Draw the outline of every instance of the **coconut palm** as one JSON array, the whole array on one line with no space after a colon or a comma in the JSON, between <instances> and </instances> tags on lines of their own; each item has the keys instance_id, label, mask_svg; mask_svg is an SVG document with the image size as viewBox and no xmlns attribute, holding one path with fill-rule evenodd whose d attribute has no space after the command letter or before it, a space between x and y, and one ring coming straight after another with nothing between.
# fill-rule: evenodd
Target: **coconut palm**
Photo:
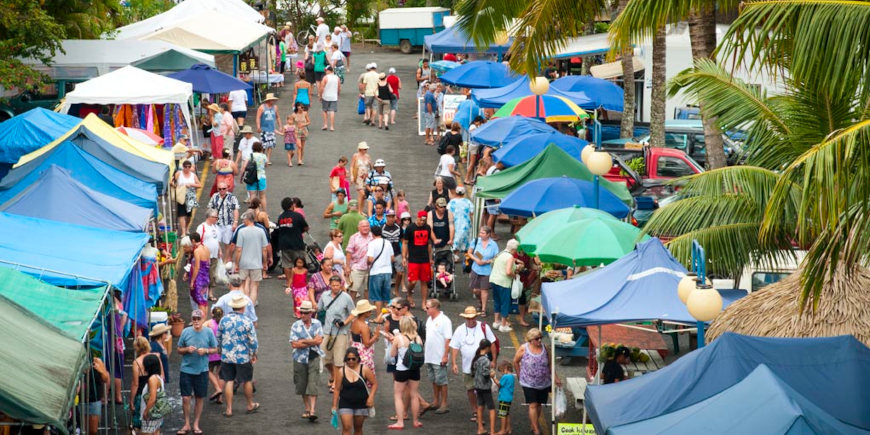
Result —
<instances>
[{"instance_id":1,"label":"coconut palm","mask_svg":"<svg viewBox=\"0 0 870 435\"><path fill-rule=\"evenodd\" d=\"M870 49L870 2L850 2L769 0L749 3L727 32L720 48L722 58L734 59L737 66L776 73L786 88L782 95L772 96L731 76L728 70L708 59L696 60L695 67L679 74L670 85L670 93L682 91L697 98L720 129L747 128L748 143L747 166L717 169L691 178L682 194L687 197L657 211L645 229L648 233L678 236L670 242L680 260L689 261L684 246L694 237L702 243L709 254L711 271L735 276L753 257L770 261L794 244L808 250L800 269L801 305L815 310L826 287L867 267L870 244Z\"/></svg>"}]
</instances>

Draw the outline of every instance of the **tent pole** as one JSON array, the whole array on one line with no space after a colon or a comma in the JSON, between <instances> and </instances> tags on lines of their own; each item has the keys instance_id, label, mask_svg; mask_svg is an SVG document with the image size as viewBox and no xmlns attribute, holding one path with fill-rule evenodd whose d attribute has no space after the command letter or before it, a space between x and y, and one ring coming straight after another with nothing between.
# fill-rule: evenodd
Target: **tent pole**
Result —
<instances>
[{"instance_id":1,"label":"tent pole","mask_svg":"<svg viewBox=\"0 0 870 435\"><path fill-rule=\"evenodd\" d=\"M598 325L598 345L596 349L596 353L595 357L597 362L597 357L601 352L600 350L602 346L602 330L601 325ZM594 384L599 385L601 378L600 373L601 375L601 367L597 368L595 377Z\"/></svg>"},{"instance_id":2,"label":"tent pole","mask_svg":"<svg viewBox=\"0 0 870 435\"><path fill-rule=\"evenodd\" d=\"M555 331L556 319L558 308L556 312L551 313L551 333L549 334L551 343L550 353L551 383L552 402L551 409L551 434L556 434L556 410L555 406L556 394L556 381L555 364L556 360L555 353Z\"/></svg>"}]
</instances>

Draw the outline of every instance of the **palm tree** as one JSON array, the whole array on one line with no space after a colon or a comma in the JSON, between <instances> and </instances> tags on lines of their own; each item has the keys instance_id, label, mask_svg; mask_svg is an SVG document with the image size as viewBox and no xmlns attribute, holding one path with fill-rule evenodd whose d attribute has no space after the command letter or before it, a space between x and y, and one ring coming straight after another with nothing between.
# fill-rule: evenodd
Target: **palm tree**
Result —
<instances>
[{"instance_id":1,"label":"palm tree","mask_svg":"<svg viewBox=\"0 0 870 435\"><path fill-rule=\"evenodd\" d=\"M650 138L649 142L652 147L665 147L665 133L664 129L666 105L666 58L667 54L666 45L666 28L663 24L654 33L652 44L652 57L653 61L652 70L652 83L650 113Z\"/></svg>"},{"instance_id":2,"label":"palm tree","mask_svg":"<svg viewBox=\"0 0 870 435\"><path fill-rule=\"evenodd\" d=\"M767 0L748 3L726 34L719 49L721 58L734 59L736 66L778 75L786 88L782 95L771 96L732 77L728 70L708 59L697 59L694 67L679 74L670 86L671 94L681 90L697 98L720 129L746 128L748 140L747 166L718 169L690 178L682 199L658 211L645 229L648 233L678 236L669 243L681 261L688 261L685 246L693 237L703 243L709 255L711 271L735 275L752 259L771 261L795 244L808 252L799 270L802 307L816 309L826 286L859 271L868 264L870 245L870 59L870 2L834 2L823 0Z\"/></svg>"},{"instance_id":3,"label":"palm tree","mask_svg":"<svg viewBox=\"0 0 870 435\"><path fill-rule=\"evenodd\" d=\"M635 104L635 83L634 78L635 74L633 56L633 48L630 47L623 50L620 54L623 77L624 99L624 107L621 120L620 131L620 137L625 138L631 138L634 134ZM615 16L618 16L626 7L628 0L619 0Z\"/></svg>"}]
</instances>

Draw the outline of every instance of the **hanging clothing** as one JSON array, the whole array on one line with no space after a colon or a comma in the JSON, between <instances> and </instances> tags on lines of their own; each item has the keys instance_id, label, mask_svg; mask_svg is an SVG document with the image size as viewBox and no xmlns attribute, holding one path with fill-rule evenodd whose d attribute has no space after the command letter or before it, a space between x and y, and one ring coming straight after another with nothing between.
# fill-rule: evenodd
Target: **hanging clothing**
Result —
<instances>
[{"instance_id":1,"label":"hanging clothing","mask_svg":"<svg viewBox=\"0 0 870 435\"><path fill-rule=\"evenodd\" d=\"M147 308L155 306L158 300L163 295L163 285L159 275L156 257L148 257L142 256L140 260L140 265L144 294Z\"/></svg>"}]
</instances>

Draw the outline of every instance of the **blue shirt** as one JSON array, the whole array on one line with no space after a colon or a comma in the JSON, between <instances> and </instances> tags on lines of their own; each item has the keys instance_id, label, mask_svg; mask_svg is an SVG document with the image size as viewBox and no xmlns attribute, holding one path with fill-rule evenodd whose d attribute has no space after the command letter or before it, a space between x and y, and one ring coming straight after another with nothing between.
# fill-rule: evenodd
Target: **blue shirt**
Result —
<instances>
[{"instance_id":1,"label":"blue shirt","mask_svg":"<svg viewBox=\"0 0 870 435\"><path fill-rule=\"evenodd\" d=\"M485 247L478 237L470 245L477 257L485 261L488 260L492 260L499 252L499 248L496 242L490 238ZM492 262L485 265L480 265L474 261L472 264L472 271L478 275L483 276L490 276L492 269Z\"/></svg>"},{"instance_id":2,"label":"blue shirt","mask_svg":"<svg viewBox=\"0 0 870 435\"><path fill-rule=\"evenodd\" d=\"M386 225L386 212L382 217L381 219L377 219L376 215L373 214L373 215L368 218L368 223L369 221L370 226L375 227L373 226L378 226L382 227Z\"/></svg>"},{"instance_id":3,"label":"blue shirt","mask_svg":"<svg viewBox=\"0 0 870 435\"><path fill-rule=\"evenodd\" d=\"M152 352L159 354L160 360L161 358L161 363L164 369L164 382L170 382L169 373L168 356L164 348L162 343L152 340L150 341Z\"/></svg>"},{"instance_id":4,"label":"blue shirt","mask_svg":"<svg viewBox=\"0 0 870 435\"><path fill-rule=\"evenodd\" d=\"M513 398L514 393L515 379L516 375L508 373L502 376L499 381L499 391L497 400L500 402L504 402L511 403Z\"/></svg>"},{"instance_id":5,"label":"blue shirt","mask_svg":"<svg viewBox=\"0 0 870 435\"><path fill-rule=\"evenodd\" d=\"M323 329L320 321L312 318L310 327L306 329L304 322L302 320L298 320L292 324L289 341L291 342L308 339L312 339L323 335ZM315 352L320 356L324 356L324 353L320 346L312 346L305 348L294 348L292 352L292 357L294 361L303 364L308 364L309 360L310 352Z\"/></svg>"},{"instance_id":6,"label":"blue shirt","mask_svg":"<svg viewBox=\"0 0 870 435\"><path fill-rule=\"evenodd\" d=\"M436 99L434 95L431 91L427 91L423 98L424 108L425 113L432 113L434 114L438 112L437 103ZM431 104L431 110L430 112L428 105Z\"/></svg>"},{"instance_id":7,"label":"blue shirt","mask_svg":"<svg viewBox=\"0 0 870 435\"><path fill-rule=\"evenodd\" d=\"M263 132L270 132L274 133L276 126L276 111L275 106L271 107L263 106L263 111L260 118L260 122L261 128Z\"/></svg>"},{"instance_id":8,"label":"blue shirt","mask_svg":"<svg viewBox=\"0 0 870 435\"><path fill-rule=\"evenodd\" d=\"M191 326L184 329L178 341L178 347L181 348L192 346L205 349L217 347L217 341L211 329L209 328L202 328L198 332ZM180 371L188 374L197 375L208 371L208 354L200 355L196 352L182 354L182 359Z\"/></svg>"},{"instance_id":9,"label":"blue shirt","mask_svg":"<svg viewBox=\"0 0 870 435\"><path fill-rule=\"evenodd\" d=\"M243 364L251 361L252 356L257 352L258 346L258 342L256 332L252 322L247 318L232 310L220 320L217 341L221 348L221 361L224 363Z\"/></svg>"}]
</instances>

